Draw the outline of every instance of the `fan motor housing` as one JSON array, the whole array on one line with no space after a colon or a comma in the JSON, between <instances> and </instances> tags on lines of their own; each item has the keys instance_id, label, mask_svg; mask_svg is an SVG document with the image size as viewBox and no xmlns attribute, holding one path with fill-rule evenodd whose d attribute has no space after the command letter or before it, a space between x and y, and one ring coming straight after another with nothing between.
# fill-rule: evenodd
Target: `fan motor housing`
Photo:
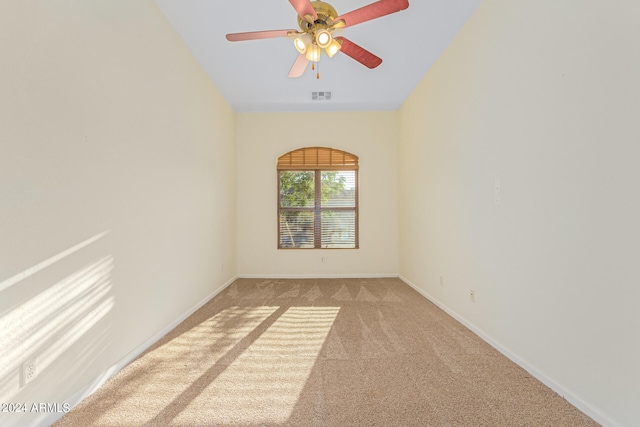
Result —
<instances>
[{"instance_id":1,"label":"fan motor housing","mask_svg":"<svg viewBox=\"0 0 640 427\"><path fill-rule=\"evenodd\" d=\"M334 7L331 5L322 1L314 1L311 3L317 15L317 20L312 24L308 22L299 16L298 17L298 22L300 29L304 32L320 27L321 28L326 28L332 26L338 15Z\"/></svg>"}]
</instances>

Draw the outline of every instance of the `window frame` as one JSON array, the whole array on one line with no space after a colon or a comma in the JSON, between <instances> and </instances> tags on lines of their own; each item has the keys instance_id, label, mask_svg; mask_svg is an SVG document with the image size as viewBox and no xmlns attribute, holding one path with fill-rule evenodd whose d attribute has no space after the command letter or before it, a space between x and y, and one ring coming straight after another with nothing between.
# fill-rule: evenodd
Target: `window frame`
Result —
<instances>
[{"instance_id":1,"label":"window frame","mask_svg":"<svg viewBox=\"0 0 640 427\"><path fill-rule=\"evenodd\" d=\"M277 248L285 250L293 249L298 250L320 249L325 250L348 249L359 249L359 174L358 157L350 153L326 147L307 147L292 151L278 158L277 175ZM283 207L281 201L281 172L314 172L314 207ZM344 207L340 206L322 207L322 172L341 172L354 172L355 182L355 195L354 207ZM354 232L354 247L322 247L322 212L341 212L354 212L355 217ZM313 216L314 231L313 236L313 247L290 247L281 245L281 212L297 212L311 212ZM292 159L297 156L296 160Z\"/></svg>"}]
</instances>

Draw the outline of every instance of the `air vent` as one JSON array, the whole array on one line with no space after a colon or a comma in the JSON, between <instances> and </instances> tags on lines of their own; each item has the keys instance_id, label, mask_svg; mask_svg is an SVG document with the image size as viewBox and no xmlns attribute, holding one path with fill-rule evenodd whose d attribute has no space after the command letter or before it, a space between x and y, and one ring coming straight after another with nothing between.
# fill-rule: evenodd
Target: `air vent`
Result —
<instances>
[{"instance_id":1,"label":"air vent","mask_svg":"<svg viewBox=\"0 0 640 427\"><path fill-rule=\"evenodd\" d=\"M328 91L321 91L319 92L312 92L312 101L330 101L331 99L332 93Z\"/></svg>"}]
</instances>

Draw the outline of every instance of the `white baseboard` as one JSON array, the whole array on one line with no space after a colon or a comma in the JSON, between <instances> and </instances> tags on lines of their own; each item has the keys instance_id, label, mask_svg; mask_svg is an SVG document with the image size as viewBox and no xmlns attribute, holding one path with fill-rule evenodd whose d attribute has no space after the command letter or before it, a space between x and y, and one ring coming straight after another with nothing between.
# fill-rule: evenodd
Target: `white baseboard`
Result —
<instances>
[{"instance_id":1,"label":"white baseboard","mask_svg":"<svg viewBox=\"0 0 640 427\"><path fill-rule=\"evenodd\" d=\"M562 397L585 414L604 427L621 427L616 422L596 408L576 395L566 388L546 375L541 371L530 364L525 360L511 351L471 322L463 317L403 276L399 274L400 279L474 333L509 359L524 369L530 374Z\"/></svg>"},{"instance_id":2,"label":"white baseboard","mask_svg":"<svg viewBox=\"0 0 640 427\"><path fill-rule=\"evenodd\" d=\"M70 408L73 408L97 390L111 378L159 340L214 297L226 288L236 280L238 276L234 276L176 319L160 331L141 344L97 377L91 382L68 399L64 400L65 403L69 403ZM65 414L53 413L45 418L38 420L37 426L42 427L50 426Z\"/></svg>"},{"instance_id":3,"label":"white baseboard","mask_svg":"<svg viewBox=\"0 0 640 427\"><path fill-rule=\"evenodd\" d=\"M328 278L326 279L345 278L397 278L399 277L397 273L382 273L380 274L239 274L237 278L264 279L321 279Z\"/></svg>"}]
</instances>

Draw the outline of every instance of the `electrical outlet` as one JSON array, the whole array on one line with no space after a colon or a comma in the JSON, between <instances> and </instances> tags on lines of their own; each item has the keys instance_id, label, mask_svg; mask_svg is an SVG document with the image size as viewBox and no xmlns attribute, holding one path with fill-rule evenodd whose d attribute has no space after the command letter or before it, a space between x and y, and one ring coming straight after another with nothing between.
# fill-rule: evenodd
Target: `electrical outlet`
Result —
<instances>
[{"instance_id":1,"label":"electrical outlet","mask_svg":"<svg viewBox=\"0 0 640 427\"><path fill-rule=\"evenodd\" d=\"M443 276L440 276L440 280L439 282L440 286L444 286L444 280Z\"/></svg>"},{"instance_id":2,"label":"electrical outlet","mask_svg":"<svg viewBox=\"0 0 640 427\"><path fill-rule=\"evenodd\" d=\"M321 257L321 262L324 263L326 262L326 258L325 257Z\"/></svg>"},{"instance_id":3,"label":"electrical outlet","mask_svg":"<svg viewBox=\"0 0 640 427\"><path fill-rule=\"evenodd\" d=\"M475 292L474 290L470 290L470 301L473 303L475 303Z\"/></svg>"},{"instance_id":4,"label":"electrical outlet","mask_svg":"<svg viewBox=\"0 0 640 427\"><path fill-rule=\"evenodd\" d=\"M35 379L37 376L37 370L36 357L27 360L23 363L22 368L22 384L23 386Z\"/></svg>"}]
</instances>

